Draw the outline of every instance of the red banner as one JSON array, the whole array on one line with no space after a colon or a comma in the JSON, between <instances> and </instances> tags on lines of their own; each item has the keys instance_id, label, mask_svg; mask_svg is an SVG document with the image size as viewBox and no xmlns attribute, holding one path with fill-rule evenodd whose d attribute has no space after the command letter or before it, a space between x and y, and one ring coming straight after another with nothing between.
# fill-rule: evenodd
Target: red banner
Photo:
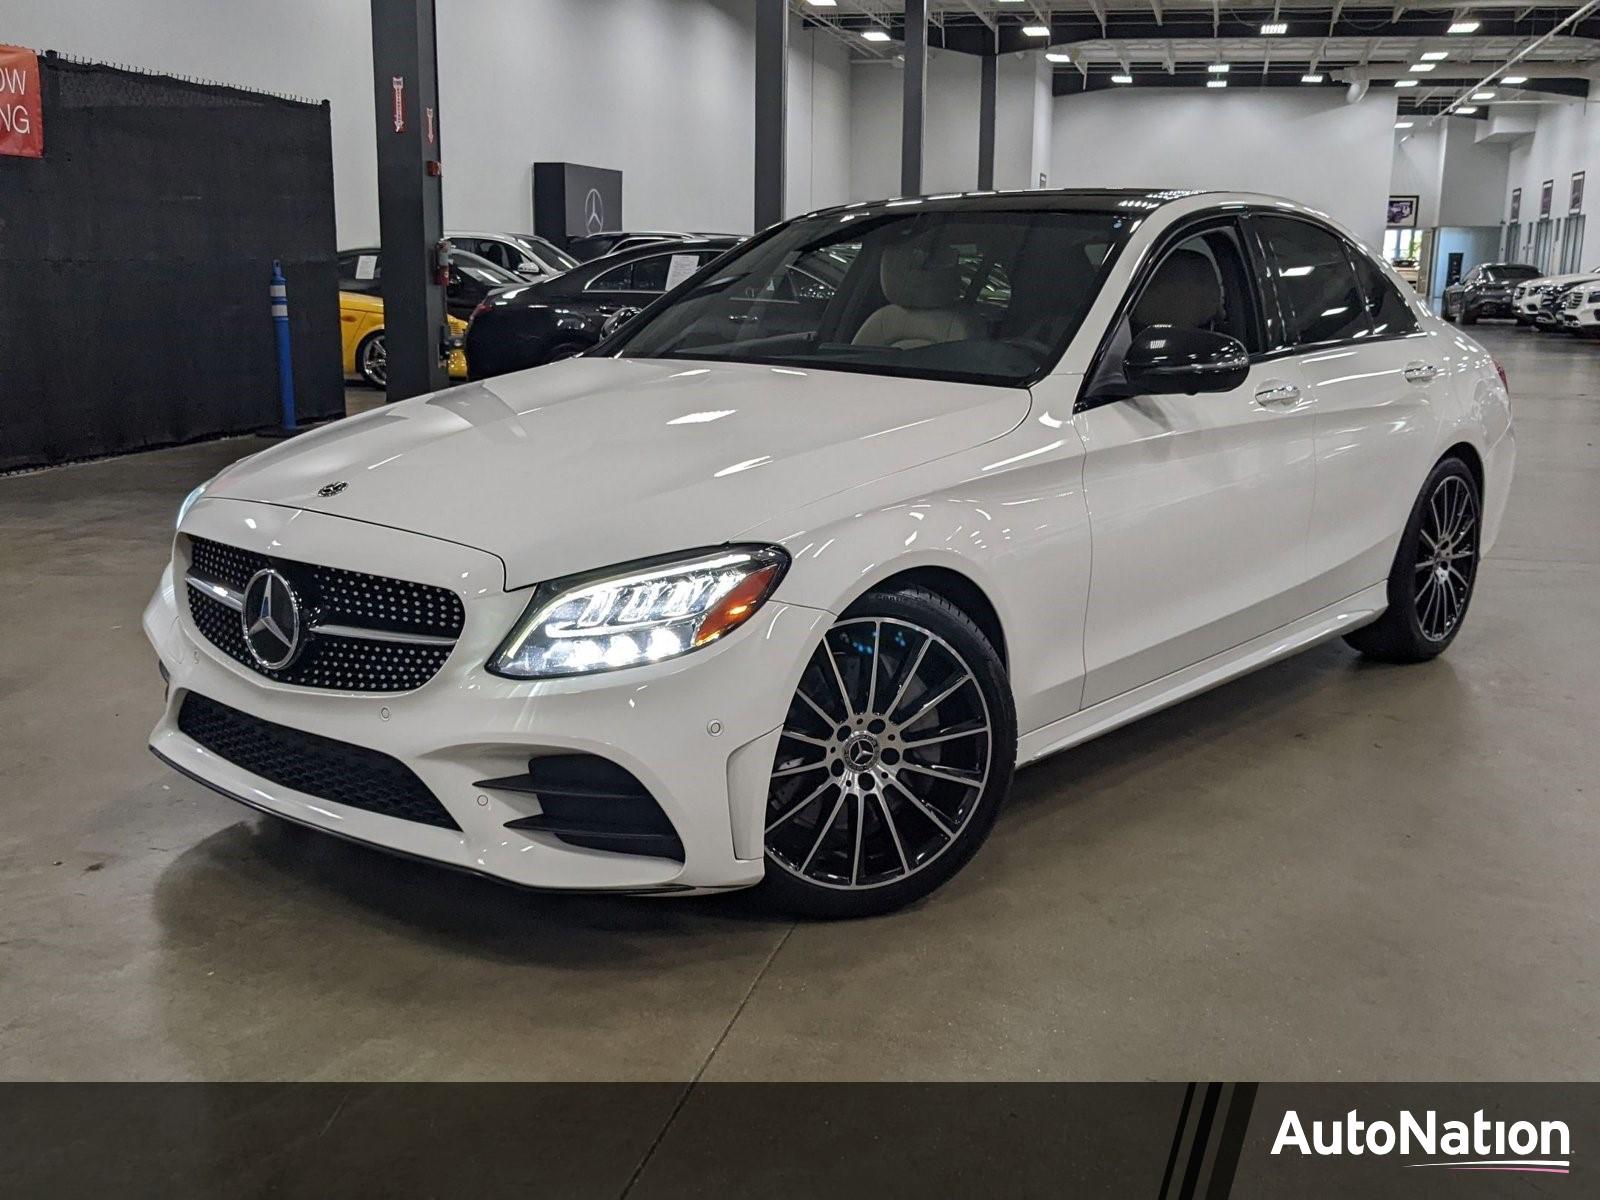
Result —
<instances>
[{"instance_id":1,"label":"red banner","mask_svg":"<svg viewBox=\"0 0 1600 1200\"><path fill-rule=\"evenodd\" d=\"M0 155L40 158L43 153L43 128L39 68L36 54L30 50L0 45Z\"/></svg>"}]
</instances>

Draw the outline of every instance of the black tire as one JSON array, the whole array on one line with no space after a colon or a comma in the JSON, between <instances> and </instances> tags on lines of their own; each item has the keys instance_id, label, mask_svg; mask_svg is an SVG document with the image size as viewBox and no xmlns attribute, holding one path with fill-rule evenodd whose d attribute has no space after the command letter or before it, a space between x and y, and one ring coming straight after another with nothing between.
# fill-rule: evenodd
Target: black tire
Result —
<instances>
[{"instance_id":1,"label":"black tire","mask_svg":"<svg viewBox=\"0 0 1600 1200\"><path fill-rule=\"evenodd\" d=\"M1463 460L1449 455L1435 465L1423 487L1404 530L1388 580L1388 608L1379 620L1346 636L1345 641L1367 657L1387 662L1412 663L1433 659L1451 645L1465 618L1475 585L1481 530L1481 497L1475 477Z\"/></svg>"},{"instance_id":2,"label":"black tire","mask_svg":"<svg viewBox=\"0 0 1600 1200\"><path fill-rule=\"evenodd\" d=\"M1477 313L1469 307L1462 310L1461 319L1461 325L1475 325L1478 320Z\"/></svg>"},{"instance_id":3,"label":"black tire","mask_svg":"<svg viewBox=\"0 0 1600 1200\"><path fill-rule=\"evenodd\" d=\"M910 586L868 593L839 618L819 643L799 683L779 744L766 808L766 873L757 893L766 904L791 914L830 920L891 912L924 897L956 875L988 837L1013 778L1017 740L1015 711L1007 674L995 649L970 617L939 595Z\"/></svg>"},{"instance_id":4,"label":"black tire","mask_svg":"<svg viewBox=\"0 0 1600 1200\"><path fill-rule=\"evenodd\" d=\"M1522 315L1517 315L1515 318L1516 324L1520 327L1525 327L1532 324L1532 319Z\"/></svg>"},{"instance_id":5,"label":"black tire","mask_svg":"<svg viewBox=\"0 0 1600 1200\"><path fill-rule=\"evenodd\" d=\"M355 354L355 362L358 373L367 386L380 390L386 389L386 344L383 330L379 329L365 336L358 345ZM374 352L382 356L382 367L375 365Z\"/></svg>"},{"instance_id":6,"label":"black tire","mask_svg":"<svg viewBox=\"0 0 1600 1200\"><path fill-rule=\"evenodd\" d=\"M1448 323L1453 323L1457 320L1452 310L1449 297L1447 296L1442 299L1440 315L1442 320Z\"/></svg>"}]
</instances>

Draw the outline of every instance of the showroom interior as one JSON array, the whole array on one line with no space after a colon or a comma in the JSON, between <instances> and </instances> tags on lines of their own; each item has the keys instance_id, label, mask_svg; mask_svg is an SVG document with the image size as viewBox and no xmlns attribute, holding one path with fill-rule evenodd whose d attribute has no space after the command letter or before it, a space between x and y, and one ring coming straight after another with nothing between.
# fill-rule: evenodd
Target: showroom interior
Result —
<instances>
[{"instance_id":1,"label":"showroom interior","mask_svg":"<svg viewBox=\"0 0 1600 1200\"><path fill-rule=\"evenodd\" d=\"M1600 344L1550 317L1475 307L1486 265L1522 264L1593 314L1600 291L1600 223L1586 225L1585 176L1600 169L1600 10L1584 0L1525 6L1477 0L1222 5L1210 0L183 0L0 0L0 44L37 53L43 152L0 157L0 748L7 819L0 833L0 1068L12 1080L547 1080L1580 1079L1594 1075L1600 655ZM569 294L571 331L504 377L526 387L625 327L638 308L776 221L862 202L991 192L1016 205L1057 188L1250 192L1282 197L1330 217L1504 368L1518 458L1499 538L1481 563L1471 619L1446 657L1406 669L1366 660L1337 637L1021 770L986 846L937 893L882 917L824 922L773 911L753 895L629 896L531 890L306 831L232 802L148 752L166 690L141 619L171 554L179 502L239 458L338 434L337 420L452 385L482 396L469 330L504 288L550 288L671 250L660 285L588 312ZM580 486L554 508L518 514L531 527L605 519L609 498ZM556 249L549 265L494 259L502 236ZM546 444L538 470L578 478L566 457L594 447ZM633 246L577 245L601 232L640 233Z\"/></svg>"}]
</instances>

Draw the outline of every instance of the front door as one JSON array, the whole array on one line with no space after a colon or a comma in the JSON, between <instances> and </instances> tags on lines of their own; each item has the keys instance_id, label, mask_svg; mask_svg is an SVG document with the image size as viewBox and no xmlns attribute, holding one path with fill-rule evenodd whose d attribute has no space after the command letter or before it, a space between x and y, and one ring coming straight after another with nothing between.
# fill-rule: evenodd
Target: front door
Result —
<instances>
[{"instance_id":1,"label":"front door","mask_svg":"<svg viewBox=\"0 0 1600 1200\"><path fill-rule=\"evenodd\" d=\"M1120 350L1141 328L1162 324L1207 328L1237 337L1252 351L1252 366L1245 384L1225 394L1138 396L1093 405L1073 418L1085 447L1084 486L1092 534L1091 586L1085 630L1086 706L1111 698L1230 649L1302 616L1299 595L1305 580L1305 539L1313 498L1313 410L1294 362L1262 358L1265 312L1241 228L1231 219L1201 227L1167 251L1124 316L1094 377L1119 374Z\"/></svg>"}]
</instances>

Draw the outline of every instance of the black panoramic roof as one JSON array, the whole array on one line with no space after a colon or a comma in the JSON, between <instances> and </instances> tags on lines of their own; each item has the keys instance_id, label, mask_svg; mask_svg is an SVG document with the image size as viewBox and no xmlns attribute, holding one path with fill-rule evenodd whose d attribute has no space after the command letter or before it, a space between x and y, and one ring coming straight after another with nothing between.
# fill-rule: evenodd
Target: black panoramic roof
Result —
<instances>
[{"instance_id":1,"label":"black panoramic roof","mask_svg":"<svg viewBox=\"0 0 1600 1200\"><path fill-rule=\"evenodd\" d=\"M810 215L828 215L845 212L883 212L902 208L915 211L952 211L993 212L1016 211L1090 211L1123 212L1131 210L1151 211L1173 201L1207 193L1207 189L1053 189L958 193L854 203L830 207Z\"/></svg>"}]
</instances>

